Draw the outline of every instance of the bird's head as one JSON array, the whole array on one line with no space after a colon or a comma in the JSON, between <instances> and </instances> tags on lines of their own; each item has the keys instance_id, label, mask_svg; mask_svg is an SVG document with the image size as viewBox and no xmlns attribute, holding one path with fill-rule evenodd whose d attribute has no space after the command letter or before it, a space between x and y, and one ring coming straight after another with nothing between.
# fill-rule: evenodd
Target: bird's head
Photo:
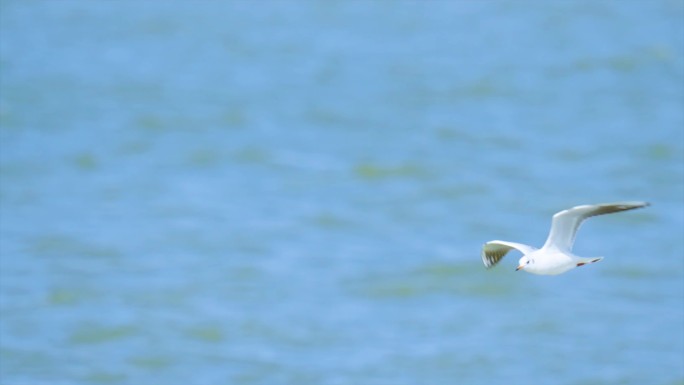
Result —
<instances>
[{"instance_id":1,"label":"bird's head","mask_svg":"<svg viewBox=\"0 0 684 385\"><path fill-rule=\"evenodd\" d=\"M519 259L519 263L517 269L516 267L516 271L527 268L532 261L531 259L526 256L524 256Z\"/></svg>"}]
</instances>

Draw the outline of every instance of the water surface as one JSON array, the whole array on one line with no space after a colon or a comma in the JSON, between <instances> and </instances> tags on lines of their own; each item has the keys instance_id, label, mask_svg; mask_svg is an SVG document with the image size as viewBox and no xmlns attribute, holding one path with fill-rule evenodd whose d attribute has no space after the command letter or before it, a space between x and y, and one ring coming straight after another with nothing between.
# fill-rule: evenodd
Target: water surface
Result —
<instances>
[{"instance_id":1,"label":"water surface","mask_svg":"<svg viewBox=\"0 0 684 385\"><path fill-rule=\"evenodd\" d=\"M606 2L294 2L177 2L1 1L0 12L0 381L4 384L521 384L683 384L684 372L684 12L681 1ZM648 199L649 209L592 219L581 229L575 249L579 255L607 257L600 263L553 278L513 272L518 255L509 256L496 269L485 271L479 257L481 244L494 238L541 245L553 213L576 204Z\"/></svg>"}]
</instances>

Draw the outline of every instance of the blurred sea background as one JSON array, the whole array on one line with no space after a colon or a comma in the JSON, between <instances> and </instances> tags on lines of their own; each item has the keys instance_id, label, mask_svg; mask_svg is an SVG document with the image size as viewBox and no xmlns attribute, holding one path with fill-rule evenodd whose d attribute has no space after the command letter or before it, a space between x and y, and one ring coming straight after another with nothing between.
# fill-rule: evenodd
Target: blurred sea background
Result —
<instances>
[{"instance_id":1,"label":"blurred sea background","mask_svg":"<svg viewBox=\"0 0 684 385\"><path fill-rule=\"evenodd\" d=\"M140 384L180 385L205 384L391 385L414 384L684 384L684 1L640 1L167 1L4 1L0 2L0 383L7 385ZM479 258L482 243L496 238L541 246L554 213L577 204L646 199L653 205L646 209L590 219L580 230L575 250L581 256L605 256L603 262L552 278L514 272L519 254L513 253L488 272Z\"/></svg>"}]
</instances>

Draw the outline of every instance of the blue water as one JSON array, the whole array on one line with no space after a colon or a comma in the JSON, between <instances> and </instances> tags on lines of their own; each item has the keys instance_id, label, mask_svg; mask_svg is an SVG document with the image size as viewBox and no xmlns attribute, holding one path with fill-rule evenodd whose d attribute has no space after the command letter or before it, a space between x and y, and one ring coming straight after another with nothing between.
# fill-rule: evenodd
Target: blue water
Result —
<instances>
[{"instance_id":1,"label":"blue water","mask_svg":"<svg viewBox=\"0 0 684 385\"><path fill-rule=\"evenodd\" d=\"M177 2L13 1L0 1L0 383L9 385L48 384L314 384L319 385L484 384L684 384L684 4L680 1L478 1L386 2L357 1ZM582 256L605 256L603 262L551 278L514 271L519 254L507 257L494 270L485 270L479 256L482 243L496 238L538 245L544 242L552 213L576 204L647 199L650 208L591 219L580 230L575 251Z\"/></svg>"}]
</instances>

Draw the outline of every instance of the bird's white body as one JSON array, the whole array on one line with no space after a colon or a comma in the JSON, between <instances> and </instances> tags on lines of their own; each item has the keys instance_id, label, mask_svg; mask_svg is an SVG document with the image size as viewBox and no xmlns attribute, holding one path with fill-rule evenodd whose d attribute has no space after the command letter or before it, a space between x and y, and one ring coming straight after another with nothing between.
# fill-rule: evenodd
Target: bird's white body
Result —
<instances>
[{"instance_id":1,"label":"bird's white body","mask_svg":"<svg viewBox=\"0 0 684 385\"><path fill-rule=\"evenodd\" d=\"M530 273L545 275L555 275L564 273L577 267L586 264L600 261L603 257L591 258L586 258L580 257L568 252L563 252L559 250L545 250L541 249L523 257L527 259L520 261L519 267L525 265L522 269ZM529 259L530 263L526 264Z\"/></svg>"},{"instance_id":2,"label":"bird's white body","mask_svg":"<svg viewBox=\"0 0 684 385\"><path fill-rule=\"evenodd\" d=\"M620 202L616 203L577 206L557 213L553 216L551 229L546 242L540 249L518 243L497 240L488 242L483 246L482 259L487 268L493 267L513 248L523 253L523 257L519 261L519 267L515 270L524 270L530 273L544 275L554 275L561 274L580 266L600 261L603 257L587 258L577 256L572 253L572 248L577 230L585 219L594 216L629 210L647 206L647 202Z\"/></svg>"}]
</instances>

